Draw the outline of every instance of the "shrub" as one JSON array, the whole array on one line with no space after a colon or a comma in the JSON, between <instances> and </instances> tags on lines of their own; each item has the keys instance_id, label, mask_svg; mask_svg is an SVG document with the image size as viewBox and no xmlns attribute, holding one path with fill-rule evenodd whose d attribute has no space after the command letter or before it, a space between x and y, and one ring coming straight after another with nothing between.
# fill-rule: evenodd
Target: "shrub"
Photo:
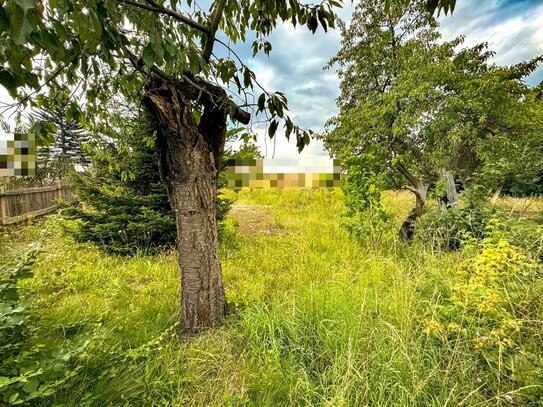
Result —
<instances>
[{"instance_id":1,"label":"shrub","mask_svg":"<svg viewBox=\"0 0 543 407\"><path fill-rule=\"evenodd\" d=\"M346 228L351 234L359 238L370 237L374 239L389 229L391 218L383 208L381 200L381 192L377 185L378 181L376 174L372 169L371 163L373 159L371 155L362 155L364 156L347 159L343 164L347 169L347 174L344 179L342 187L345 203L347 210L341 222L342 226Z\"/></svg>"},{"instance_id":2,"label":"shrub","mask_svg":"<svg viewBox=\"0 0 543 407\"><path fill-rule=\"evenodd\" d=\"M461 206L450 208L446 210L437 212L430 212L420 219L416 226L415 236L424 242L430 242L436 246L446 250L458 250L467 235L477 239L481 239L485 237L485 232L488 220L494 214L494 210L485 207Z\"/></svg>"},{"instance_id":3,"label":"shrub","mask_svg":"<svg viewBox=\"0 0 543 407\"><path fill-rule=\"evenodd\" d=\"M481 241L470 239L464 242L463 252L466 258L459 266L450 291L437 309L437 314L430 315L423 321L423 332L440 341L451 349L466 346L461 352L475 353L480 379L489 393L511 399L518 388L528 385L524 398L525 402L543 402L543 389L529 384L543 383L543 361L539 352L543 343L541 339L542 328L538 318L539 306L534 306L540 297L543 286L543 269L541 265L524 254L521 249L511 244L497 229L494 220L486 230L486 237Z\"/></svg>"}]
</instances>

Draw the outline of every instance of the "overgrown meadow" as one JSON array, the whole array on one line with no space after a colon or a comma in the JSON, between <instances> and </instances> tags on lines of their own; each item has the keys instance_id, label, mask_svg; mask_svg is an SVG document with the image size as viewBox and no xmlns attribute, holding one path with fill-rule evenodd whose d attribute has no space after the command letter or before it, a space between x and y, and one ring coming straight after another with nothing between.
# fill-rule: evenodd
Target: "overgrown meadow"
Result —
<instances>
[{"instance_id":1,"label":"overgrown meadow","mask_svg":"<svg viewBox=\"0 0 543 407\"><path fill-rule=\"evenodd\" d=\"M236 201L222 228L221 255L229 313L221 327L186 336L177 326L179 303L179 274L174 251L125 257L104 254L91 244L78 243L63 233L61 218L54 216L25 227L2 230L0 246L3 267L22 278L13 277L22 306L19 323L29 325L24 352L2 362L13 369L10 376L0 377L0 385L12 387L3 405L72 406L286 406L295 405L330 406L449 406L540 405L543 401L543 275L536 240L531 245L521 244L522 230L540 230L542 199L493 201L499 215L483 240L465 239L460 250L450 251L417 239L410 245L398 242L396 229L414 204L408 192L385 192L384 208L394 216L388 232L362 237L351 236L342 225L345 210L341 191L255 191L230 193ZM36 256L34 265L15 266L18 256ZM2 335L11 317L2 315ZM40 248L27 248L31 242L39 242Z\"/></svg>"}]
</instances>

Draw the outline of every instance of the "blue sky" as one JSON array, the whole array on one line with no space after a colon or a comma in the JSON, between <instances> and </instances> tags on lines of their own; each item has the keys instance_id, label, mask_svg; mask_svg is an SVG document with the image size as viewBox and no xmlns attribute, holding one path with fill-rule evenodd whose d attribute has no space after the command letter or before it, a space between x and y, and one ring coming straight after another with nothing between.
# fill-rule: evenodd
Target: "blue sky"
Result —
<instances>
[{"instance_id":1,"label":"blue sky","mask_svg":"<svg viewBox=\"0 0 543 407\"><path fill-rule=\"evenodd\" d=\"M291 24L283 24L270 36L273 48L270 58L260 54L256 59L251 59L250 45L237 45L236 48L256 73L261 83L271 90L280 90L287 95L291 112L297 123L316 132L322 130L326 119L336 113L335 99L338 95L339 81L334 71L325 71L321 68L339 50L340 40L339 32L330 31L326 34L321 31L313 35L306 30L292 28ZM543 54L543 0L457 0L456 10L453 15L439 17L441 31L444 40L450 40L459 35L466 35L464 46L470 46L487 41L490 49L496 52L494 62L501 65L510 65ZM276 141L275 158L284 158L325 159L327 155L319 141L313 140L299 156L293 141L287 143L285 138L280 134ZM263 136L265 130L259 130L258 142L263 152L267 152L267 158L272 158L274 142ZM543 66L526 80L532 86L543 80ZM343 20L348 20L355 6L348 1L346 6L339 13Z\"/></svg>"}]
</instances>

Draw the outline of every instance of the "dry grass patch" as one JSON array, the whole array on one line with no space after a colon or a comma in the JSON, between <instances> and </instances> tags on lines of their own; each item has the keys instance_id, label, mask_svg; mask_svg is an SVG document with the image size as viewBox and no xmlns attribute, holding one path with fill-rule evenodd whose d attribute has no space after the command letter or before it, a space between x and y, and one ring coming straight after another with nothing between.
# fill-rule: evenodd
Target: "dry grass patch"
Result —
<instances>
[{"instance_id":1,"label":"dry grass patch","mask_svg":"<svg viewBox=\"0 0 543 407\"><path fill-rule=\"evenodd\" d=\"M274 236L284 234L285 229L275 218L271 205L251 205L241 204L232 206L230 215L234 220L236 224L236 227L242 235L247 236Z\"/></svg>"}]
</instances>

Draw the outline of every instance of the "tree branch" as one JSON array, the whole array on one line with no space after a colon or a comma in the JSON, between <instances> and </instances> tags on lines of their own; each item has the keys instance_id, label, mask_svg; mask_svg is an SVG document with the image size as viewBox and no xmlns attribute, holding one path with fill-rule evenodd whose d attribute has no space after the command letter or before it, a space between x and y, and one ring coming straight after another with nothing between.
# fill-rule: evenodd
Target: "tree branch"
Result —
<instances>
[{"instance_id":1,"label":"tree branch","mask_svg":"<svg viewBox=\"0 0 543 407\"><path fill-rule=\"evenodd\" d=\"M180 79L175 78L168 75L154 64L150 70L155 76L182 87L189 99L197 100L203 95L207 95L209 100L213 102L217 101L226 105L226 109L232 109L231 118L243 124L249 124L251 115L235 104L235 102L229 98L223 88L201 78L194 76L189 72L184 72ZM142 59L136 57L130 50L126 49L125 50L131 63L138 71L143 72L144 63Z\"/></svg>"},{"instance_id":2,"label":"tree branch","mask_svg":"<svg viewBox=\"0 0 543 407\"><path fill-rule=\"evenodd\" d=\"M171 9L162 6L153 1L146 0L148 4L143 4L137 1L131 0L117 0L126 4L143 9L157 13L167 15L191 27L204 33L209 35L210 31L209 27L193 20L181 13Z\"/></svg>"},{"instance_id":3,"label":"tree branch","mask_svg":"<svg viewBox=\"0 0 543 407\"><path fill-rule=\"evenodd\" d=\"M203 54L203 58L208 63L212 53L215 40L215 36L219 26L224 8L226 4L226 0L218 0L217 6L214 13L213 13L209 29L205 43Z\"/></svg>"},{"instance_id":4,"label":"tree branch","mask_svg":"<svg viewBox=\"0 0 543 407\"><path fill-rule=\"evenodd\" d=\"M403 176L407 178L410 183L416 188L419 186L420 182L414 175L410 173L404 165L400 162L394 166Z\"/></svg>"},{"instance_id":5,"label":"tree branch","mask_svg":"<svg viewBox=\"0 0 543 407\"><path fill-rule=\"evenodd\" d=\"M415 188L407 185L402 186L402 189L405 189L410 191L416 195L418 197L420 197L421 196L419 191Z\"/></svg>"}]
</instances>

